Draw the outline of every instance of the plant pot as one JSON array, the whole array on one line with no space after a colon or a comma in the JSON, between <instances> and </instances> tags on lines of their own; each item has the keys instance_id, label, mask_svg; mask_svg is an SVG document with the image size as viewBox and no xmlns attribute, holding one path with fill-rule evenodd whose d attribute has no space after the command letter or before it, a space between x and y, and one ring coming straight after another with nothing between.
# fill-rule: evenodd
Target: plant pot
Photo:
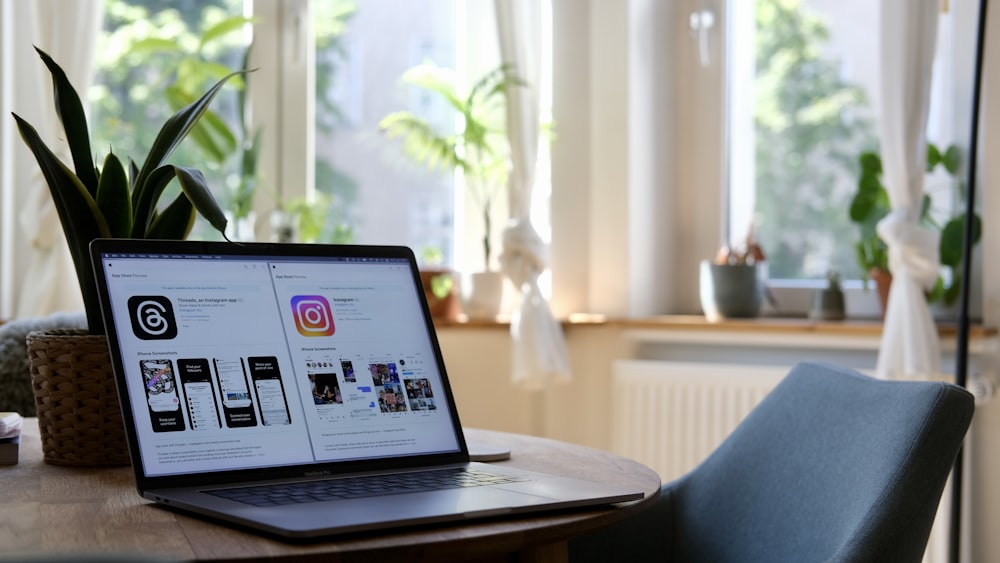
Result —
<instances>
[{"instance_id":1,"label":"plant pot","mask_svg":"<svg viewBox=\"0 0 1000 563\"><path fill-rule=\"evenodd\" d=\"M458 285L455 273L449 269L437 268L420 269L420 279L432 318L452 321L457 320L462 311L458 295Z\"/></svg>"},{"instance_id":2,"label":"plant pot","mask_svg":"<svg viewBox=\"0 0 1000 563\"><path fill-rule=\"evenodd\" d=\"M47 463L59 465L84 466L105 466L128 465L130 461L119 402L111 367L110 358L106 337L75 330L31 331L26 339L44 459Z\"/></svg>"},{"instance_id":3,"label":"plant pot","mask_svg":"<svg viewBox=\"0 0 1000 563\"><path fill-rule=\"evenodd\" d=\"M505 277L501 272L487 271L466 274L463 278L462 289L462 306L465 313L470 319L483 320L495 320L500 311L502 303Z\"/></svg>"},{"instance_id":4,"label":"plant pot","mask_svg":"<svg viewBox=\"0 0 1000 563\"><path fill-rule=\"evenodd\" d=\"M892 281L892 276L889 271L876 268L869 270L869 276L875 283L881 311L881 318L884 320L887 307L888 297Z\"/></svg>"},{"instance_id":5,"label":"plant pot","mask_svg":"<svg viewBox=\"0 0 1000 563\"><path fill-rule=\"evenodd\" d=\"M758 316L763 300L765 268L757 265L739 264L717 264L704 259L700 265L699 290L702 309L709 322L718 322L730 318L754 318Z\"/></svg>"},{"instance_id":6,"label":"plant pot","mask_svg":"<svg viewBox=\"0 0 1000 563\"><path fill-rule=\"evenodd\" d=\"M809 313L809 318L814 320L827 321L837 321L845 319L845 301L843 293L839 286L835 288L831 287L818 289L814 292L814 297L812 307Z\"/></svg>"}]
</instances>

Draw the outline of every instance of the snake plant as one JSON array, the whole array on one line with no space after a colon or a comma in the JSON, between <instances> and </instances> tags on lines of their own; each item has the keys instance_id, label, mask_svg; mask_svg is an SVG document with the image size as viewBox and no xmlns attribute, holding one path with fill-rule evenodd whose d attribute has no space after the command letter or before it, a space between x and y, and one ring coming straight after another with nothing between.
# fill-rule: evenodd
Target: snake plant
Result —
<instances>
[{"instance_id":1,"label":"snake plant","mask_svg":"<svg viewBox=\"0 0 1000 563\"><path fill-rule=\"evenodd\" d=\"M92 155L87 122L80 98L61 67L47 53L35 48L52 76L56 111L61 122L72 159L72 168L65 164L43 142L34 127L13 113L21 137L34 156L51 193L70 251L81 290L90 333L103 334L104 328L89 248L90 241L99 238L142 238L183 239L188 236L198 212L224 236L227 220L199 170L166 163L167 159L192 129L227 80L243 71L230 73L211 88L200 98L178 111L163 124L141 167L130 158L126 167L118 155L109 152L100 168L96 166ZM157 207L165 188L176 178L182 192L162 210Z\"/></svg>"}]
</instances>

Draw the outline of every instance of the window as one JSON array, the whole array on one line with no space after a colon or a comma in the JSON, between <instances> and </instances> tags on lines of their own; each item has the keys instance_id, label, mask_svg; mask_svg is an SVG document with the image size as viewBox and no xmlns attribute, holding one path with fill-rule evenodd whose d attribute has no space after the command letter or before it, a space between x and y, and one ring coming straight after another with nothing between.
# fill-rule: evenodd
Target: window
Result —
<instances>
[{"instance_id":1,"label":"window","mask_svg":"<svg viewBox=\"0 0 1000 563\"><path fill-rule=\"evenodd\" d=\"M453 113L438 99L402 83L404 71L425 62L455 70L460 84L468 84L499 64L492 0L342 0L328 1L288 0L191 2L147 0L108 0L96 84L90 93L99 146L112 145L119 155L143 154L156 133L135 124L163 121L171 111L162 103L165 95L176 109L185 94L201 94L218 78L216 70L241 68L249 50L254 73L227 86L210 108L218 117L184 143L175 160L202 168L231 219L229 237L278 239L280 229L290 229L300 241L411 245L417 253L434 248L448 265L472 270L481 263L479 239L465 243L465 231L476 232L478 217L467 210L460 179L447 172L432 172L406 158L398 141L389 140L379 131L378 122L392 111L405 110L425 117L444 131L455 126ZM493 212L493 245L498 249L500 229L506 218L506 199L501 193ZM194 236L201 238L219 237L199 219ZM247 150L253 150L255 167L246 169ZM538 231L548 233L547 219Z\"/></svg>"},{"instance_id":2,"label":"window","mask_svg":"<svg viewBox=\"0 0 1000 563\"><path fill-rule=\"evenodd\" d=\"M241 0L218 0L196 4L153 0L117 0L105 2L104 30L98 42L95 81L89 93L94 135L92 145L100 158L110 149L125 162L131 157L139 167L161 126L171 114L199 96L231 70L241 68L252 37ZM207 115L172 157L173 163L200 168L233 222L231 235L246 239L249 234L236 232L249 204L241 198L252 178L241 173L245 144L251 141L239 110L244 93L243 80L237 76L215 99ZM200 217L193 235L200 238L220 238ZM180 190L175 181L168 189L176 193ZM168 193L162 201L170 201L174 196Z\"/></svg>"},{"instance_id":3,"label":"window","mask_svg":"<svg viewBox=\"0 0 1000 563\"><path fill-rule=\"evenodd\" d=\"M879 9L864 0L759 0L727 3L730 24L728 129L729 133L728 241L739 245L752 225L767 254L769 274L775 287L816 287L831 269L850 281L862 278L853 243L859 238L859 226L851 222L847 212L857 187L859 171L857 157L864 150L878 150ZM971 83L971 71L958 64L968 52L967 42L972 41L976 13L961 2L952 2L953 8L940 16L928 139L940 147L967 145L968 102L962 97ZM932 198L931 212L939 219L953 213L959 203L956 180L939 171L927 179L925 189ZM860 287L860 282L848 282L848 287Z\"/></svg>"},{"instance_id":4,"label":"window","mask_svg":"<svg viewBox=\"0 0 1000 563\"><path fill-rule=\"evenodd\" d=\"M731 89L731 113L730 240L737 239L753 225L767 253L769 275L773 278L823 278L828 270L836 270L850 278L860 278L852 245L843 244L856 236L847 212L855 187L857 153L876 146L874 95L877 91L878 20L863 15L873 9L868 2L846 2L757 0L752 3L734 1Z\"/></svg>"},{"instance_id":5,"label":"window","mask_svg":"<svg viewBox=\"0 0 1000 563\"><path fill-rule=\"evenodd\" d=\"M316 3L313 18L317 35L316 140L315 146L316 194L331 205L332 218L343 225L346 237L358 242L385 244L409 243L417 252L431 248L440 251L446 263L453 263L454 179L447 173L431 172L407 159L397 143L390 142L379 132L379 122L392 112L404 109L425 117L440 130L453 126L448 108L426 92L405 88L400 79L407 70L426 61L443 68L455 68L457 20L454 1L422 0L402 3L383 0L360 0L350 9L341 10L342 33L321 33L335 18L328 13L330 3Z\"/></svg>"}]
</instances>

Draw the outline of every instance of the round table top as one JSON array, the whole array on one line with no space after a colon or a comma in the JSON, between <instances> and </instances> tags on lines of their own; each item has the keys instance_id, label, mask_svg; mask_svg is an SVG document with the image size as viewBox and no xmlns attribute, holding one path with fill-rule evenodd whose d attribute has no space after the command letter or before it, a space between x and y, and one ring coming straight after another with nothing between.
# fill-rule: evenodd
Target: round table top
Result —
<instances>
[{"instance_id":1,"label":"round table top","mask_svg":"<svg viewBox=\"0 0 1000 563\"><path fill-rule=\"evenodd\" d=\"M497 462L515 467L634 487L646 493L641 500L610 506L367 533L308 542L291 543L163 508L138 496L131 467L85 468L53 466L43 462L36 419L26 419L21 441L19 465L0 466L0 506L0 557L18 554L139 553L170 558L242 561L274 557L291 560L356 561L407 560L436 561L478 559L516 552L533 552L553 560L565 559L565 540L610 524L648 506L659 493L660 479L654 471L635 461L603 451L549 439L478 429L466 429L468 443L507 447L512 452L509 460Z\"/></svg>"}]
</instances>

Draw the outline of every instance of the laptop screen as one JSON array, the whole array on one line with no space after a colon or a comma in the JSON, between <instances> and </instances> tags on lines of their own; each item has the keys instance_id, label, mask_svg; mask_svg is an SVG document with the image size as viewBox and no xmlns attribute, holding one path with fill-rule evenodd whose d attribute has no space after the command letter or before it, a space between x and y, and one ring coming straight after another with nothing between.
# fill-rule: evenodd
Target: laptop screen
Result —
<instances>
[{"instance_id":1,"label":"laptop screen","mask_svg":"<svg viewBox=\"0 0 1000 563\"><path fill-rule=\"evenodd\" d=\"M160 253L155 242L132 241L139 251L125 252L113 241L100 241L95 252L109 339L119 362L119 389L129 395L122 408L128 408L145 477L461 452L461 440L430 323L426 320L411 252L384 246L366 253L359 247L315 249L288 256L280 245L232 245L225 243L164 243Z\"/></svg>"}]
</instances>

